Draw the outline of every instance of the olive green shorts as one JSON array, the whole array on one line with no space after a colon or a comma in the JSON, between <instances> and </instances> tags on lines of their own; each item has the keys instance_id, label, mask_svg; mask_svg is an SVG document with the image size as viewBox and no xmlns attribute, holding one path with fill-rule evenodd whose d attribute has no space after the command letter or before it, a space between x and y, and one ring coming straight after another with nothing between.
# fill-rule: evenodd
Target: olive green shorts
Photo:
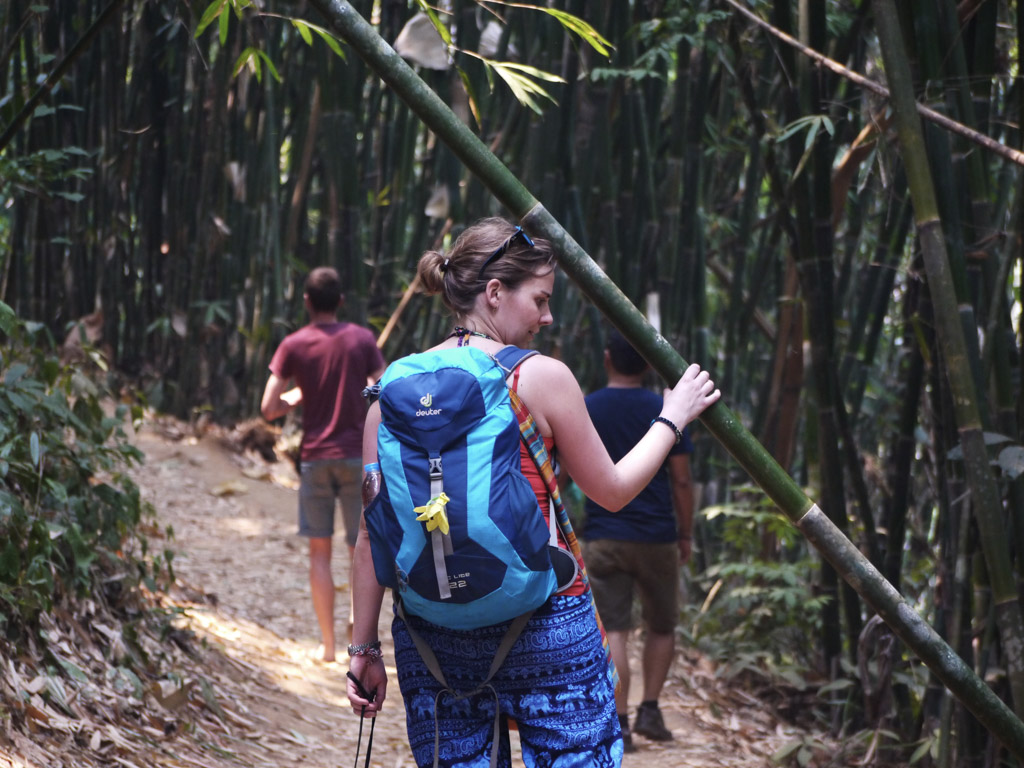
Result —
<instances>
[{"instance_id":1,"label":"olive green shorts","mask_svg":"<svg viewBox=\"0 0 1024 768\"><path fill-rule=\"evenodd\" d=\"M605 628L610 631L625 631L633 628L633 609L634 595L639 598L642 619L649 631L660 634L673 633L679 619L679 550L676 542L658 544L601 539L583 542L584 561L598 611Z\"/></svg>"}]
</instances>

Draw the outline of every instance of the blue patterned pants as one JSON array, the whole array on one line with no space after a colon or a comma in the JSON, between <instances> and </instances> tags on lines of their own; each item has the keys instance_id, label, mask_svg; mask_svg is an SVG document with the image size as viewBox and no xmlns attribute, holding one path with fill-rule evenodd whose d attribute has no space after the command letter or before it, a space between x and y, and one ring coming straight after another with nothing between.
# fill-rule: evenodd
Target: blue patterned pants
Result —
<instances>
[{"instance_id":1,"label":"blue patterned pants","mask_svg":"<svg viewBox=\"0 0 1024 768\"><path fill-rule=\"evenodd\" d=\"M435 739L435 700L439 741L439 765L445 768L489 768L497 702L503 716L516 720L526 768L617 768L621 764L623 748L609 670L589 595L576 597L554 596L535 612L491 682L493 688L460 700L444 691L423 663L404 622L396 616L392 625L399 684L406 706L408 736L418 767L433 766ZM508 624L502 624L469 631L445 629L410 615L409 621L416 633L428 643L436 655L449 686L458 691L471 691L484 680ZM498 766L512 765L507 727L501 727Z\"/></svg>"}]
</instances>

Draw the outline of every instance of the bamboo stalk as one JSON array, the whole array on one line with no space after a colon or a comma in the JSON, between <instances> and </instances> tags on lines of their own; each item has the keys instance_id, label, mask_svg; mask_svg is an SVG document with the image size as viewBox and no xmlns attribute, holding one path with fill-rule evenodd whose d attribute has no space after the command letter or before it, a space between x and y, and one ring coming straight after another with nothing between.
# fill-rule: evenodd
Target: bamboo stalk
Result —
<instances>
[{"instance_id":1,"label":"bamboo stalk","mask_svg":"<svg viewBox=\"0 0 1024 768\"><path fill-rule=\"evenodd\" d=\"M107 22L112 19L124 0L112 0L90 26L29 99L0 136L0 152L4 149L20 128L33 113L38 104L49 95L60 80L76 61L88 48Z\"/></svg>"},{"instance_id":2,"label":"bamboo stalk","mask_svg":"<svg viewBox=\"0 0 1024 768\"><path fill-rule=\"evenodd\" d=\"M893 89L893 104L931 296L934 304L937 336L945 357L945 370L953 400L957 427L964 456L964 464L989 575L1002 649L1016 710L1024 712L1024 624L1012 570L999 493L987 456L978 401L960 314L952 311L957 305L955 289L920 119L914 110L913 81L903 43L894 0L873 0L880 46Z\"/></svg>"},{"instance_id":3,"label":"bamboo stalk","mask_svg":"<svg viewBox=\"0 0 1024 768\"><path fill-rule=\"evenodd\" d=\"M734 276L730 270L712 254L706 258L706 265L709 270L731 294L738 296L736 303L741 312L749 301L749 292L741 288L737 289ZM752 313L752 320L754 325L767 341L773 342L777 332L771 321L760 308L754 307ZM741 318L737 318L736 324L739 328ZM736 344L729 349L738 348ZM739 245L736 250L741 250Z\"/></svg>"},{"instance_id":4,"label":"bamboo stalk","mask_svg":"<svg viewBox=\"0 0 1024 768\"><path fill-rule=\"evenodd\" d=\"M905 383L900 411L892 437L887 441L891 445L885 462L887 486L890 492L884 504L880 527L887 532L882 571L898 589L902 572L911 469L916 442L913 434L924 382L925 367L922 350L913 337L914 331L914 316L918 313L924 288L920 279L909 282L907 296L904 302L904 343L910 357L900 369Z\"/></svg>"},{"instance_id":5,"label":"bamboo stalk","mask_svg":"<svg viewBox=\"0 0 1024 768\"><path fill-rule=\"evenodd\" d=\"M551 240L561 267L665 379L675 382L688 365L660 334L651 329L644 317L544 207L487 148L350 5L342 0L312 0L312 5L325 15L335 30L380 77L400 95L441 140L445 141L501 202L520 219L527 230ZM1024 760L1024 724L919 615L771 457L721 400L702 414L701 421L779 507L885 621L962 702L1017 757Z\"/></svg>"}]
</instances>

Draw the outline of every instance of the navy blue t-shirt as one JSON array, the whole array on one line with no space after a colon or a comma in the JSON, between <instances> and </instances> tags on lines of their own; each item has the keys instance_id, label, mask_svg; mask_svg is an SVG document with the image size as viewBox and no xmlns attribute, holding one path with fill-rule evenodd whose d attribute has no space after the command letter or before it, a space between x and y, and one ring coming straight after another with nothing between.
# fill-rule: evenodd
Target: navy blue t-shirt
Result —
<instances>
[{"instance_id":1,"label":"navy blue t-shirt","mask_svg":"<svg viewBox=\"0 0 1024 768\"><path fill-rule=\"evenodd\" d=\"M676 517L672 503L667 461L659 470L651 482L638 496L615 514L606 510L587 498L585 502L586 518L581 537L586 540L607 539L654 543L674 542L678 539ZM643 387L619 388L606 387L590 394L585 399L588 412L612 460L616 463L631 450L650 428L652 419L660 414L663 403L661 396ZM692 452L692 444L686 427L683 440L670 451L670 455Z\"/></svg>"}]
</instances>

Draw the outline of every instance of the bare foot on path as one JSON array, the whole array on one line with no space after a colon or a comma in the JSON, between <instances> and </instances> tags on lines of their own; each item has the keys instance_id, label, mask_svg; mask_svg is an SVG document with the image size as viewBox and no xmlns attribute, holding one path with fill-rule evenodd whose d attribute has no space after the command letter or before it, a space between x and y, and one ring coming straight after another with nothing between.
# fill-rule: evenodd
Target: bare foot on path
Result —
<instances>
[{"instance_id":1,"label":"bare foot on path","mask_svg":"<svg viewBox=\"0 0 1024 768\"><path fill-rule=\"evenodd\" d=\"M174 538L163 542L154 531L149 546L174 550L173 566L177 581L166 607L181 612L176 625L192 632L195 639L183 644L191 655L167 653L175 682L181 697L149 689L141 702L122 697L130 705L98 722L71 722L67 727L79 736L70 738L52 723L29 736L0 728L0 768L88 768L92 766L201 766L205 768L303 766L307 768L333 768L355 764L360 722L347 703L345 680L347 659L342 652L333 664L315 660L320 638L309 595L307 546L296 534L295 474L286 463L271 464L234 452L216 435L172 441L149 425L134 440L148 460L131 472L145 499L155 505L158 529L173 528ZM675 741L658 743L634 735L637 751L624 756L625 768L729 767L768 766L771 754L794 737L795 730L783 726L761 702L716 680L712 667L693 652L680 653L661 698L661 708ZM405 733L404 711L394 673L388 609L382 611L380 634L391 679L388 700L374 728L372 765L381 768L413 768ZM335 541L333 570L337 593L336 618L339 638L344 638L349 606L347 548ZM362 755L369 730L368 723L363 730ZM516 744L514 764L521 764Z\"/></svg>"}]
</instances>

